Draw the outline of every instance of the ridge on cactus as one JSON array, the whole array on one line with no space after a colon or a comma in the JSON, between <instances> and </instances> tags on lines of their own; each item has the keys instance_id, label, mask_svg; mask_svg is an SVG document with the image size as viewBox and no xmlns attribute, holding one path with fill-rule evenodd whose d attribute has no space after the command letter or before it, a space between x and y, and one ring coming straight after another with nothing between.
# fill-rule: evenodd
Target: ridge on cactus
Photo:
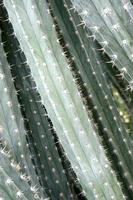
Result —
<instances>
[{"instance_id":1,"label":"ridge on cactus","mask_svg":"<svg viewBox=\"0 0 133 200\"><path fill-rule=\"evenodd\" d=\"M0 119L0 200L81 200L133 200L133 194L133 107L133 47L132 43L133 35L133 6L132 1L128 0L44 0L0 0L0 7Z\"/></svg>"}]
</instances>

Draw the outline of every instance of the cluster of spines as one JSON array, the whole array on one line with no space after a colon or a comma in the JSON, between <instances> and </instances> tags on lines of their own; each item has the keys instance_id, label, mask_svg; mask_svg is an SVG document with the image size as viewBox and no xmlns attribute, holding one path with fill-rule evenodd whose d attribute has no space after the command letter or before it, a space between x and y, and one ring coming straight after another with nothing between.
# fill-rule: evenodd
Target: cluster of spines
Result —
<instances>
[{"instance_id":1,"label":"cluster of spines","mask_svg":"<svg viewBox=\"0 0 133 200\"><path fill-rule=\"evenodd\" d=\"M15 161L12 157L12 155L7 148L7 147L2 145L0 148L0 158L1 162L0 165L1 179L1 183L4 183L3 188L5 184L7 191L9 190L10 195L16 199L22 198L21 199L25 198L30 200L31 199L48 200L49 198L42 196L40 196L39 189L40 191L39 185L34 185L30 183L31 181L31 177L24 173L22 168L21 168L20 164ZM7 200L3 197L2 195L3 200ZM4 143L2 140L2 144Z\"/></svg>"},{"instance_id":2,"label":"cluster of spines","mask_svg":"<svg viewBox=\"0 0 133 200\"><path fill-rule=\"evenodd\" d=\"M92 2L90 0L87 4L84 0L81 5L81 2L77 0L78 1L73 1L72 0L73 4L71 9L78 10L79 14L80 14L85 25L87 27L92 30L92 36L95 40L96 38L102 46L101 50L108 53L111 60L107 63L112 63L112 67L116 64L120 71L124 71L122 70L125 69L123 75L126 80L128 80L129 86L126 88L132 91L132 87L133 77L131 68L132 64L132 60L133 54L131 50L132 50L131 43L132 35L131 37L132 28L130 25L132 16L131 15L132 11L132 7L129 1L123 2L119 1L115 2L116 1L110 3L108 0L106 3L103 0L100 5L100 3L96 1ZM95 10L95 14L91 15L92 10ZM119 6L119 11L115 8L118 4ZM120 16L122 16L123 23L121 23ZM98 5L100 9L97 8Z\"/></svg>"}]
</instances>

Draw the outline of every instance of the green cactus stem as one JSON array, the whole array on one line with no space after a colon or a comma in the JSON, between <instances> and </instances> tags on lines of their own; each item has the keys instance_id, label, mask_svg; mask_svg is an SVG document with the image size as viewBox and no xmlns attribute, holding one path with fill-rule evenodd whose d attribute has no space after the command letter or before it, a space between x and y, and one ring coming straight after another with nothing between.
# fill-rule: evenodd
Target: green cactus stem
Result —
<instances>
[{"instance_id":1,"label":"green cactus stem","mask_svg":"<svg viewBox=\"0 0 133 200\"><path fill-rule=\"evenodd\" d=\"M87 197L92 200L97 198L101 199L125 199L118 184L115 175L112 171L106 158L103 148L100 143L100 138L98 137L92 121L88 116L77 88L69 68L67 61L59 44L52 19L45 1L38 1L38 2L29 0L28 2L24 0L20 2L17 0L12 1L5 1L5 5L9 14L9 17L13 26L15 33L25 54L38 90L41 96L43 102L53 123L55 129L59 137L60 141L70 160L73 168L74 169ZM16 24L16 17L18 22Z\"/></svg>"},{"instance_id":2,"label":"green cactus stem","mask_svg":"<svg viewBox=\"0 0 133 200\"><path fill-rule=\"evenodd\" d=\"M14 82L16 86L17 92L18 90L21 97L20 101L23 106L25 115L26 122L28 122L29 130L30 137L32 137L31 145L33 145L36 152L34 156L37 157L38 165L39 170L40 168L40 178L44 188L46 188L46 194L53 199L73 199L71 192L69 188L69 183L67 180L64 169L63 169L60 157L57 150L54 140L53 134L49 124L47 114L41 103L41 99L39 96L38 91L35 90L36 86L30 73L30 69L26 63L26 59L23 52L21 50L18 42L16 38L11 34L13 29L11 25L3 18L2 31L3 29L2 36L3 42L8 60L10 64L12 73L15 78ZM5 14L2 15L5 16Z\"/></svg>"},{"instance_id":3,"label":"green cactus stem","mask_svg":"<svg viewBox=\"0 0 133 200\"><path fill-rule=\"evenodd\" d=\"M75 11L71 10L72 6L71 1L67 0L59 1L61 2L51 0L50 3L54 16L55 16L66 42L66 46L69 50L73 56L76 67L81 76L89 97L90 97L93 103L93 110L91 106L91 111L95 114L93 116L97 123L103 139L103 143L107 145L109 154L113 163L116 168L116 171L119 175L124 185L123 189L124 189L127 195L132 197L132 183L133 179L132 170L132 162L133 164L132 155L132 139L130 138L125 126L121 120L120 115L118 111L117 106L112 96L112 88L110 88L107 78L105 75L106 70L104 69L107 67L104 63L100 52L98 51L99 47L96 42L92 41L91 37L91 33L85 28L79 25L81 19ZM127 172L129 173L127 177L125 177L122 175L127 173ZM87 104L89 102L86 97ZM103 127L101 131L101 126ZM120 167L120 163L122 164Z\"/></svg>"},{"instance_id":4,"label":"green cactus stem","mask_svg":"<svg viewBox=\"0 0 133 200\"><path fill-rule=\"evenodd\" d=\"M13 160L14 159L18 164L19 162L18 168L19 166L22 170L24 174L25 173L30 177L30 181L29 184L32 185L37 185L39 188L38 192L40 192L43 197L45 193L40 186L36 172L34 168L34 166L31 160L32 154L29 149L29 144L27 143L27 139L26 135L27 135L23 122L23 119L20 110L20 106L17 99L16 93L10 71L9 66L9 65L6 60L6 57L3 51L3 47L1 42L0 47L0 95L1 93L2 97L0 100L0 139L5 141L5 144L11 152ZM35 159L34 160L36 163Z\"/></svg>"},{"instance_id":5,"label":"green cactus stem","mask_svg":"<svg viewBox=\"0 0 133 200\"><path fill-rule=\"evenodd\" d=\"M124 77L129 83L128 89L132 90L133 73L132 68L132 48L133 50L132 43L132 32L133 30L131 25L132 19L132 15L130 11L130 7L132 11L132 6L129 1L124 2L124 1L107 0L106 2L103 0L100 1L96 0L88 0L90 1L82 0L84 1L76 0L72 0L73 5L72 8L78 10L78 11L82 18L82 23L90 29L91 29L92 33L92 38L97 39L102 46L104 51L110 56L110 61L107 63L112 63L113 67L115 64L122 73L123 69L125 70Z\"/></svg>"},{"instance_id":6,"label":"green cactus stem","mask_svg":"<svg viewBox=\"0 0 133 200\"><path fill-rule=\"evenodd\" d=\"M39 196L39 188L35 185L30 186L28 182L29 182L29 177L22 173L18 167L18 165L15 160L12 159L11 157L12 157L8 152L6 148L7 147L0 147L0 189L1 193L0 194L0 198L2 198L2 200L6 200L11 199L16 200L20 198L20 199L25 200L32 200L36 199L41 200L49 200L49 198L46 198Z\"/></svg>"}]
</instances>

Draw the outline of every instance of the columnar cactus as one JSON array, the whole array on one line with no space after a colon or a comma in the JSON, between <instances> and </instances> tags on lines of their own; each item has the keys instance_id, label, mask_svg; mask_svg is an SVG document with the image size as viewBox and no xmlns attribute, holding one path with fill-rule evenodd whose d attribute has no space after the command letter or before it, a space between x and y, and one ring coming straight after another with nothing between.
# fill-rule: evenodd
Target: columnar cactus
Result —
<instances>
[{"instance_id":1,"label":"columnar cactus","mask_svg":"<svg viewBox=\"0 0 133 200\"><path fill-rule=\"evenodd\" d=\"M34 187L38 187L38 193L39 191L43 198L44 198L45 191L43 191L38 180L38 178L31 160L32 154L35 152L30 152L26 137L27 135L26 131L24 127L23 120L22 116L20 112L20 106L17 99L16 93L10 71L8 63L7 63L5 55L3 51L3 47L0 43L0 93L2 97L0 101L0 131L1 149L1 153L5 154L6 155L10 154L7 152L11 152L11 166L14 166L16 169L21 170L22 174L26 174L27 175L25 176L30 177L26 179L30 182L31 190L33 186ZM5 173L3 171L6 167L2 165L4 164L4 162L2 158L2 156L0 159L1 173ZM2 175L1 180L2 178L2 183L4 180L3 176L5 177L6 175ZM12 174L9 169L10 174L8 175L12 176ZM36 162L36 157L34 160L35 164ZM8 168L8 164L7 166L7 170ZM1 169L4 168L3 170ZM37 197L40 198L42 197Z\"/></svg>"},{"instance_id":2,"label":"columnar cactus","mask_svg":"<svg viewBox=\"0 0 133 200\"><path fill-rule=\"evenodd\" d=\"M5 21L2 25L3 32L2 37L4 41L4 45L8 60L10 64L13 77L14 77L14 82L18 91L21 96L20 101L24 109L25 117L25 123L29 128L28 134L29 134L31 146L35 149L36 153L33 158L37 156L38 166L40 170L40 174L39 176L44 187L46 187L46 193L53 199L58 199L60 195L71 199L71 194L67 181L64 170L62 166L60 157L58 154L56 146L54 142L54 138L51 130L50 129L49 123L47 118L47 114L41 103L41 100L36 90L36 86L31 76L30 69L26 63L25 57L22 51L19 51L20 46L16 38L12 34L11 36L12 30L12 26Z\"/></svg>"},{"instance_id":3,"label":"columnar cactus","mask_svg":"<svg viewBox=\"0 0 133 200\"><path fill-rule=\"evenodd\" d=\"M1 64L0 67L0 88L3 98L0 98L0 130L1 134L0 153L0 171L1 175L0 184L1 199L40 199L65 200L88 199L113 200L132 199L133 195L132 188L133 175L132 168L133 164L132 153L132 140L123 121L121 119L116 100L113 96L114 89L118 83L121 91L121 86L112 75L112 70L107 70L111 65L120 71L119 78L124 79L129 83L126 89L132 93L132 56L130 56L132 49L131 38L132 40L132 27L125 23L132 18L132 9L125 9L125 5L128 5L126 0L116 2L112 0L107 0L107 2L94 0L85 1L75 0L27 0L5 0L0 2L1 7L0 12L0 25L2 41L0 51ZM75 195L73 188L74 181L80 183L83 190L80 190L80 194ZM123 15L121 20L120 14L116 8L118 4L120 7L120 11ZM105 59L108 58L101 53L106 53L110 56L110 60ZM77 174L73 177L71 173L66 173L70 170ZM71 165L66 164L64 159L69 159ZM64 167L62 163L62 159L66 166ZM61 149L56 143L60 143ZM125 99L128 109L129 105ZM93 17L90 12L94 12ZM121 33L117 32L121 29Z\"/></svg>"},{"instance_id":4,"label":"columnar cactus","mask_svg":"<svg viewBox=\"0 0 133 200\"><path fill-rule=\"evenodd\" d=\"M111 198L123 198L123 196L116 181L115 175L111 171L102 147L100 144L100 140L96 134L96 131L88 116L71 73L66 59L65 58L58 42L57 36L54 29L53 22L46 4L44 1L35 2L33 1L28 1L28 5L25 0L20 2L18 1L5 1L5 5L9 11L9 17L13 25L16 34L24 51L34 79L36 81L37 87L43 102L53 123L55 129L76 173L83 187L87 197L92 199L95 198L107 199L109 191ZM15 22L16 16L20 23ZM39 41L43 39L43 43ZM10 12L12 8L14 10ZM31 30L29 32L29 26ZM27 44L29 48L27 50ZM120 191L116 193L117 190Z\"/></svg>"},{"instance_id":5,"label":"columnar cactus","mask_svg":"<svg viewBox=\"0 0 133 200\"><path fill-rule=\"evenodd\" d=\"M114 161L113 163L115 167L119 169L120 175L122 181L127 183L127 193L132 193L132 180L133 182L132 169L133 162L132 155L132 140L129 136L125 127L121 120L120 116L118 112L117 106L113 99L112 92L107 79L105 72L106 72L107 64L103 63L102 55L99 51L100 47L91 37L93 34L80 24L81 19L75 11L76 10L71 9L73 5L71 4L70 0L66 0L60 1L54 0L56 1L50 1L53 9L53 14L55 14L61 28L63 34L66 41L66 45L72 54L73 57L76 64L77 70L81 75L82 79L84 83L89 96L94 104L93 109L91 106L91 110L94 114L94 119L98 125L99 129L102 129L102 136L106 145L107 145L108 151ZM89 104L87 97L85 101ZM82 59L80 59L80 54L82 54ZM125 177L122 175L124 174L128 175Z\"/></svg>"}]
</instances>

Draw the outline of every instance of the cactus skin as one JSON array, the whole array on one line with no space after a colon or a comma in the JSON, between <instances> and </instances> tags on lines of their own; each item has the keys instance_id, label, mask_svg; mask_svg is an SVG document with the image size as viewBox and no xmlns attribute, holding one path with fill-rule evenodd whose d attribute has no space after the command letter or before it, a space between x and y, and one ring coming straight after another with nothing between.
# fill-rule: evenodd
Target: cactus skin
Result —
<instances>
[{"instance_id":1,"label":"cactus skin","mask_svg":"<svg viewBox=\"0 0 133 200\"><path fill-rule=\"evenodd\" d=\"M118 185L115 176L110 169L103 150L92 123L89 119L85 110L80 96L75 84L71 73L68 68L68 64L62 54L63 53L58 43L57 37L55 33L52 21L47 7L44 1L36 2L32 5L30 0L26 5L26 1L11 1L14 2L13 8L10 1L5 1L5 5L9 13L9 17L13 25L16 34L27 58L34 79L35 79L39 93L46 108L68 157L85 191L86 195L89 199L93 199L97 198L104 199L116 198L117 199L124 199L124 198ZM22 23L20 24L16 23L16 15ZM41 39L45 39L42 46ZM33 27L28 25L33 22ZM30 49L26 47L27 43ZM26 8L30 12L25 11ZM47 24L44 19L47 19ZM13 12L10 12L12 8ZM54 40L54 43L50 42ZM28 23L23 23L23 21ZM25 39L28 38L28 41Z\"/></svg>"},{"instance_id":2,"label":"cactus skin","mask_svg":"<svg viewBox=\"0 0 133 200\"><path fill-rule=\"evenodd\" d=\"M30 137L34 138L33 139L33 145L35 141L34 149L36 149L36 155L38 162L38 167L41 172L39 176L42 181L43 187L46 188L46 194L53 199L73 199L69 188L70 187L66 185L69 184L66 179L65 172L63 169L60 158L58 154L57 149L55 145L53 136L48 123L47 114L43 108L43 105L41 104L41 100L36 90L36 86L31 75L30 70L26 63L25 57L23 53L20 48L19 44L16 38L12 34L11 36L12 30L12 26L3 18L4 23L2 25L2 31L3 29L2 35L3 43L5 47L5 51L7 55L8 61L10 64L12 73L15 78L14 82L19 92L19 96L21 96L21 104L23 105L26 116L26 121L28 121L28 125L31 132Z\"/></svg>"},{"instance_id":3,"label":"cactus skin","mask_svg":"<svg viewBox=\"0 0 133 200\"><path fill-rule=\"evenodd\" d=\"M103 142L108 146L108 152L111 157L113 164L116 168L116 172L120 175L120 179L124 185L123 189L127 188L126 189L125 193L132 198L132 184L133 180L132 171L133 162L132 157L132 142L127 133L118 113L116 105L112 96L112 93L109 87L108 88L107 78L103 75L107 66L102 62L102 58L97 49L100 49L97 43L88 38L92 35L87 30L78 25L80 24L80 19L78 15L72 10L68 10L72 8L70 0L59 1L55 0L55 1L50 0L51 6L54 16L56 16L57 22L59 22L59 26L61 27L62 33L66 41L66 45L74 57L74 61L76 64L77 69L81 76L85 84L88 94L91 94L91 98L94 104L94 108L93 112L98 114L98 120L95 115L93 116L98 124L100 129L102 124L103 129L102 132ZM127 172L129 173L128 177L123 177L123 173ZM112 155L112 148L115 154L116 150L118 155ZM127 147L124 141L127 139ZM120 161L123 164L120 167ZM117 133L121 132L121 134L114 134ZM115 116L116 120L113 120ZM106 127L107 131L104 131ZM82 58L79 56L82 55ZM99 120L101 116L101 120ZM127 158L128 152L129 154Z\"/></svg>"},{"instance_id":4,"label":"cactus skin","mask_svg":"<svg viewBox=\"0 0 133 200\"><path fill-rule=\"evenodd\" d=\"M13 163L15 163L15 161L11 160L9 154L5 153L7 152L1 148L0 149L0 198L2 198L2 200L16 200L20 198L20 199L25 200L32 200L37 199L48 200L48 198L40 198L36 192L31 190L33 190L33 188L31 188L28 182L28 178L19 170L15 166L15 164L13 167Z\"/></svg>"},{"instance_id":5,"label":"cactus skin","mask_svg":"<svg viewBox=\"0 0 133 200\"><path fill-rule=\"evenodd\" d=\"M76 0L72 0L73 4L73 7L78 10L78 11L81 15L86 26L90 28L92 31L93 37L95 37L103 47L104 49L110 57L111 61L110 62L118 67L121 72L124 68L125 70L124 78L128 80L129 82L130 89L132 90L132 83L133 79L132 64L132 27L130 24L130 20L132 20L131 16L130 15L125 7L125 3L119 0L117 2L114 0L107 0L105 4L104 0L100 1L100 2L96 0L93 1L89 0L90 1L82 0L84 1ZM130 7L130 3L131 2L127 1L128 6ZM107 43L104 42L107 41Z\"/></svg>"},{"instance_id":6,"label":"cactus skin","mask_svg":"<svg viewBox=\"0 0 133 200\"><path fill-rule=\"evenodd\" d=\"M21 169L22 173L26 174L30 179L29 183L31 187L37 185L35 186L39 188L38 191L42 197L43 198L47 197L47 196L40 186L37 175L32 162L31 160L32 154L29 149L27 141L27 134L23 124L23 121L19 106L17 99L16 93L11 75L7 61L4 53L2 44L0 42L0 95L1 93L2 97L0 100L0 138L3 148L7 147L8 151L11 151L11 159L12 159L17 163L17 167ZM2 161L1 159L0 166ZM36 163L35 158L34 161Z\"/></svg>"}]
</instances>

